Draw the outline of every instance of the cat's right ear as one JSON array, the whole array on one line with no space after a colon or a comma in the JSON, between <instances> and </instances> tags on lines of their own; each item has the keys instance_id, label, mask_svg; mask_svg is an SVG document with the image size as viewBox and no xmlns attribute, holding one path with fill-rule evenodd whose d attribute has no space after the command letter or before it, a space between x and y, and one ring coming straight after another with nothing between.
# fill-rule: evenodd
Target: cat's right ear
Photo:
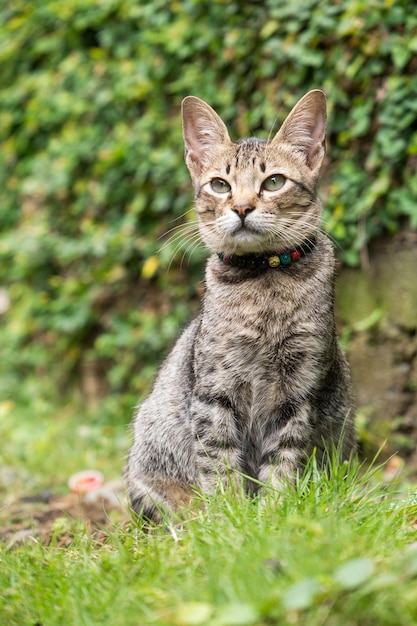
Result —
<instances>
[{"instance_id":1,"label":"cat's right ear","mask_svg":"<svg viewBox=\"0 0 417 626\"><path fill-rule=\"evenodd\" d=\"M182 103L183 134L185 145L185 160L188 168L192 176L201 174L201 172L215 156L219 149L231 144L231 141L226 126L214 110L202 100L193 96L187 96Z\"/></svg>"}]
</instances>

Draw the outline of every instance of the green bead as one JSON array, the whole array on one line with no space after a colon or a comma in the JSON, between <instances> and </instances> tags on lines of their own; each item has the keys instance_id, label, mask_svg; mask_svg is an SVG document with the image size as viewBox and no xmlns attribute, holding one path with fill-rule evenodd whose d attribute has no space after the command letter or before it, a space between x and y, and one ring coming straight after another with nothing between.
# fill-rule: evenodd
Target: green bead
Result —
<instances>
[{"instance_id":1,"label":"green bead","mask_svg":"<svg viewBox=\"0 0 417 626\"><path fill-rule=\"evenodd\" d=\"M290 265L292 261L290 253L286 252L285 252L280 255L280 261L282 265Z\"/></svg>"}]
</instances>

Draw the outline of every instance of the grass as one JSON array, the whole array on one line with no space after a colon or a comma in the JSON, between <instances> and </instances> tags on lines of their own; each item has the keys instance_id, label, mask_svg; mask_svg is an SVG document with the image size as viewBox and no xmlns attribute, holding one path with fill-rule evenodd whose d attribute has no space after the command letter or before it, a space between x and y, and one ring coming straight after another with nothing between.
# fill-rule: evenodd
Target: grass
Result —
<instances>
[{"instance_id":1,"label":"grass","mask_svg":"<svg viewBox=\"0 0 417 626\"><path fill-rule=\"evenodd\" d=\"M11 401L0 402L0 497L7 487L7 483L2 485L2 471L5 467L13 479L12 489L15 493L27 495L28 490L52 489L65 492L68 478L71 474L88 467L92 467L103 472L108 479L120 476L128 443L128 430L125 423L112 424L105 414L93 414L86 412L79 399L73 399L59 406L43 398L36 398L31 405L17 404Z\"/></svg>"},{"instance_id":2,"label":"grass","mask_svg":"<svg viewBox=\"0 0 417 626\"><path fill-rule=\"evenodd\" d=\"M381 483L379 469L363 471L356 463L350 467L333 464L329 475L319 475L313 460L296 490L289 490L279 498L270 490L264 502L252 501L241 493L221 492L206 499L202 508L193 512L183 524L175 529L153 528L149 531L134 523L115 525L110 531L106 543L97 543L80 521L74 522L74 539L70 547L60 548L58 526L55 538L47 548L34 540L9 549L4 545L0 552L0 623L9 626L94 626L98 625L115 626L258 626L299 624L303 626L409 626L417 624L417 498L410 492L399 495ZM70 419L65 409L58 420L47 415L36 421L23 411L15 429L10 426L18 408L9 406L7 418L0 419L0 435L15 433L3 449L8 465L18 468L30 467L31 485L41 488L51 481L51 467L62 459L53 477L58 489L68 473L93 462L101 469L116 473L122 469L124 447L127 443L125 427L111 428L99 422L90 426L92 431L83 431L83 418ZM80 431L86 435L76 447ZM49 444L51 458L45 459ZM20 453L13 458L13 448Z\"/></svg>"}]
</instances>

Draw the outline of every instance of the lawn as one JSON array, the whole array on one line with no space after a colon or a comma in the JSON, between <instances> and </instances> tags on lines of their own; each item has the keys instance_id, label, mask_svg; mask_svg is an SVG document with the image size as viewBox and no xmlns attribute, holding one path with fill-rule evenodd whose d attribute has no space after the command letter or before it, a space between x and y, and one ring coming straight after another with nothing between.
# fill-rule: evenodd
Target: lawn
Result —
<instances>
[{"instance_id":1,"label":"lawn","mask_svg":"<svg viewBox=\"0 0 417 626\"><path fill-rule=\"evenodd\" d=\"M100 505L104 514L101 532L80 514L63 512L50 525L48 538L29 532L15 540L10 530L10 511L24 498L25 505L31 507L29 495L50 490L56 497L69 498L67 480L71 473L89 466L101 470L109 481L121 475L129 435L125 425L111 425L101 418L83 415L76 402L55 412L46 403L31 410L4 402L0 407L2 494L5 504L1 512L0 553L0 623L9 626L88 626L92 625L123 626L248 626L252 625L405 626L417 624L417 498L411 486L387 484L382 469L332 464L329 475L319 475L313 461L296 488L279 495L268 489L262 502L223 490L201 502L182 524L161 528L149 528L131 521L126 507L112 509L104 503ZM36 529L40 518L25 508L25 525Z\"/></svg>"}]
</instances>

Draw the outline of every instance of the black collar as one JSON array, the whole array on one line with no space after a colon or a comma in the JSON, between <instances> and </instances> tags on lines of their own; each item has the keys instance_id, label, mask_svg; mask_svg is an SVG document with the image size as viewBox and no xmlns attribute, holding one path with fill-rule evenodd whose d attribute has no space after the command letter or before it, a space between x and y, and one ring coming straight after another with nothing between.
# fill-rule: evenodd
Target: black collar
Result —
<instances>
[{"instance_id":1,"label":"black collar","mask_svg":"<svg viewBox=\"0 0 417 626\"><path fill-rule=\"evenodd\" d=\"M243 255L236 254L226 255L223 253L218 253L218 258L227 265L241 268L254 269L262 269L283 267L287 267L301 258L306 256L315 249L317 241L317 236L313 235L302 242L299 246L285 250L262 253L258 253Z\"/></svg>"}]
</instances>

